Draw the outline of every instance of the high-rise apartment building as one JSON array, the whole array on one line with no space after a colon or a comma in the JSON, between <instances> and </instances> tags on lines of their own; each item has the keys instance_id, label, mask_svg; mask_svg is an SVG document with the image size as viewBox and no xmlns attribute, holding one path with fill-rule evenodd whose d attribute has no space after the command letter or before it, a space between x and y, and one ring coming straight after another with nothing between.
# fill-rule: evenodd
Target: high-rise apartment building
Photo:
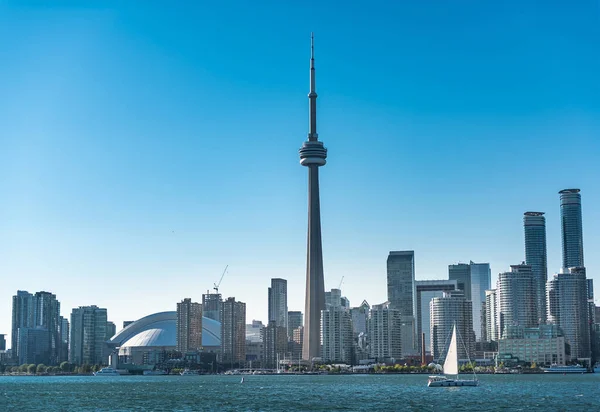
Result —
<instances>
[{"instance_id":1,"label":"high-rise apartment building","mask_svg":"<svg viewBox=\"0 0 600 412\"><path fill-rule=\"evenodd\" d=\"M33 298L34 304L34 326L44 328L48 330L49 364L54 365L58 363L61 345L60 340L59 324L60 320L60 304L54 294L42 291L36 292Z\"/></svg>"},{"instance_id":2,"label":"high-rise apartment building","mask_svg":"<svg viewBox=\"0 0 600 412\"><path fill-rule=\"evenodd\" d=\"M484 315L485 299L485 291L491 288L491 269L489 263L474 263L472 260L469 265L470 269L471 293L471 298L473 310L473 328L477 341L481 341L484 334L482 320Z\"/></svg>"},{"instance_id":3,"label":"high-rise apartment building","mask_svg":"<svg viewBox=\"0 0 600 412\"><path fill-rule=\"evenodd\" d=\"M294 331L298 328L303 326L303 316L302 312L298 311L288 311L288 340L293 342L293 337Z\"/></svg>"},{"instance_id":4,"label":"high-rise apartment building","mask_svg":"<svg viewBox=\"0 0 600 412\"><path fill-rule=\"evenodd\" d=\"M547 255L545 218L543 212L526 212L523 219L524 227L525 249L525 263L530 266L534 277L535 303L537 309L538 321L539 324L544 324L546 320L546 293L547 271Z\"/></svg>"},{"instance_id":5,"label":"high-rise apartment building","mask_svg":"<svg viewBox=\"0 0 600 412\"><path fill-rule=\"evenodd\" d=\"M277 326L276 322L272 321L263 330L263 346L264 350L263 355L263 367L270 369L276 369L278 361L286 358L286 354L288 351L288 347L287 330L281 326Z\"/></svg>"},{"instance_id":6,"label":"high-rise apartment building","mask_svg":"<svg viewBox=\"0 0 600 412\"><path fill-rule=\"evenodd\" d=\"M13 296L12 309L12 326L11 343L12 355L14 359L19 359L18 330L20 328L33 328L35 324L34 321L34 317L35 309L33 295L26 291L17 291L17 295Z\"/></svg>"},{"instance_id":7,"label":"high-rise apartment building","mask_svg":"<svg viewBox=\"0 0 600 412\"><path fill-rule=\"evenodd\" d=\"M192 302L190 298L185 298L179 303L177 303L176 344L177 351L181 352L184 354L189 351L199 351L202 347L202 320L203 314L202 305L196 302Z\"/></svg>"},{"instance_id":8,"label":"high-rise apartment building","mask_svg":"<svg viewBox=\"0 0 600 412\"><path fill-rule=\"evenodd\" d=\"M536 284L535 277L532 271L532 267L524 264L518 265L511 265L511 271L498 274L497 286L498 312L498 320L500 337L504 337L508 326L520 326L529 328L538 326L538 313L536 305L536 292L535 288Z\"/></svg>"},{"instance_id":9,"label":"high-rise apartment building","mask_svg":"<svg viewBox=\"0 0 600 412\"><path fill-rule=\"evenodd\" d=\"M61 343L60 352L60 356L59 363L64 361L68 361L69 357L68 356L69 350L70 328L68 319L61 316L59 323L60 327L59 330Z\"/></svg>"},{"instance_id":10,"label":"high-rise apartment building","mask_svg":"<svg viewBox=\"0 0 600 412\"><path fill-rule=\"evenodd\" d=\"M17 343L18 351L18 360L19 364L47 364L51 363L50 358L51 349L50 346L50 334L47 328L41 327L32 328L22 327L18 329Z\"/></svg>"},{"instance_id":11,"label":"high-rise apartment building","mask_svg":"<svg viewBox=\"0 0 600 412\"><path fill-rule=\"evenodd\" d=\"M389 302L377 305L373 305L369 311L369 318L367 324L368 334L370 341L369 347L370 357L380 360L387 359L398 359L402 358L401 323L401 311L397 309Z\"/></svg>"},{"instance_id":12,"label":"high-rise apartment building","mask_svg":"<svg viewBox=\"0 0 600 412\"><path fill-rule=\"evenodd\" d=\"M5 334L0 334L0 351L5 351L6 349L6 341Z\"/></svg>"},{"instance_id":13,"label":"high-rise apartment building","mask_svg":"<svg viewBox=\"0 0 600 412\"><path fill-rule=\"evenodd\" d=\"M583 238L582 220L581 197L579 189L566 189L560 191L561 224L562 240L563 264L563 272L567 273L568 268L575 267L584 267Z\"/></svg>"},{"instance_id":14,"label":"high-rise apartment building","mask_svg":"<svg viewBox=\"0 0 600 412\"><path fill-rule=\"evenodd\" d=\"M486 296L486 306L485 310L486 314L486 332L487 340L490 341L497 342L501 334L498 331L498 316L497 289L485 290Z\"/></svg>"},{"instance_id":15,"label":"high-rise apartment building","mask_svg":"<svg viewBox=\"0 0 600 412\"><path fill-rule=\"evenodd\" d=\"M458 353L459 359L468 359L474 352L475 346L473 328L472 309L472 305L471 301L466 299L462 291L456 291L452 292L444 292L443 297L436 297L431 300L430 306L431 316L430 339L432 351L432 355L435 361L445 358L450 340L449 339L455 324L459 336L458 349Z\"/></svg>"},{"instance_id":16,"label":"high-rise apartment building","mask_svg":"<svg viewBox=\"0 0 600 412\"><path fill-rule=\"evenodd\" d=\"M442 297L444 292L448 292L457 290L457 280L424 280L422 281L416 281L417 320L417 336L422 336L422 333L425 333L425 351L431 351L430 340L430 303L433 298L438 297ZM419 353L421 350L421 339L418 339L418 345Z\"/></svg>"},{"instance_id":17,"label":"high-rise apartment building","mask_svg":"<svg viewBox=\"0 0 600 412\"><path fill-rule=\"evenodd\" d=\"M579 359L589 359L591 355L588 301L587 281L585 267L571 267L568 273L556 274L547 284L547 294L548 322L560 326L571 347L571 357Z\"/></svg>"},{"instance_id":18,"label":"high-rise apartment building","mask_svg":"<svg viewBox=\"0 0 600 412\"><path fill-rule=\"evenodd\" d=\"M415 316L416 310L415 267L414 262L414 251L391 251L387 259L387 280L388 300L391 306L400 311L402 318L401 326L402 328L401 334L403 338L402 347L403 354L413 354L417 351L416 338Z\"/></svg>"},{"instance_id":19,"label":"high-rise apartment building","mask_svg":"<svg viewBox=\"0 0 600 412\"><path fill-rule=\"evenodd\" d=\"M288 323L287 290L287 280L278 278L273 278L271 281L271 287L268 288L268 323L274 322L277 326L285 328L287 335Z\"/></svg>"},{"instance_id":20,"label":"high-rise apartment building","mask_svg":"<svg viewBox=\"0 0 600 412\"><path fill-rule=\"evenodd\" d=\"M322 321L322 327L321 325L323 346L322 353L322 360L330 362L338 362L352 364L353 344L352 318L349 310L340 305L336 307L331 306L326 310L322 311L321 317Z\"/></svg>"},{"instance_id":21,"label":"high-rise apartment building","mask_svg":"<svg viewBox=\"0 0 600 412\"><path fill-rule=\"evenodd\" d=\"M78 365L89 364L106 364L108 360L103 358L105 346L107 319L107 310L94 305L76 308L72 309L70 327L70 345L69 358L71 363Z\"/></svg>"},{"instance_id":22,"label":"high-rise apartment building","mask_svg":"<svg viewBox=\"0 0 600 412\"><path fill-rule=\"evenodd\" d=\"M221 358L223 363L238 364L245 362L246 354L245 355L246 333L245 329L246 325L246 304L242 302L236 301L233 296L223 302L221 317L222 321L221 332Z\"/></svg>"},{"instance_id":23,"label":"high-rise apartment building","mask_svg":"<svg viewBox=\"0 0 600 412\"><path fill-rule=\"evenodd\" d=\"M207 318L215 320L221 323L221 315L222 295L218 293L211 294L213 293L207 293L202 295L202 304L203 316Z\"/></svg>"}]
</instances>

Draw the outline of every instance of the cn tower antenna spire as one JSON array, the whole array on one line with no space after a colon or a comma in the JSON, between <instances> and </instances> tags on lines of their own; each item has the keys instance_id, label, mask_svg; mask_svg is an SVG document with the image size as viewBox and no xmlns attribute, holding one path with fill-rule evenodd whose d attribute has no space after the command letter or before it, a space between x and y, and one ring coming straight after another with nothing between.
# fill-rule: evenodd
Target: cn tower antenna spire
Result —
<instances>
[{"instance_id":1,"label":"cn tower antenna spire","mask_svg":"<svg viewBox=\"0 0 600 412\"><path fill-rule=\"evenodd\" d=\"M310 90L308 95L309 99L309 128L308 141L314 141L318 140L317 128L316 119L316 102L317 96L315 82L314 50L314 36L311 32L311 48L310 71Z\"/></svg>"}]
</instances>

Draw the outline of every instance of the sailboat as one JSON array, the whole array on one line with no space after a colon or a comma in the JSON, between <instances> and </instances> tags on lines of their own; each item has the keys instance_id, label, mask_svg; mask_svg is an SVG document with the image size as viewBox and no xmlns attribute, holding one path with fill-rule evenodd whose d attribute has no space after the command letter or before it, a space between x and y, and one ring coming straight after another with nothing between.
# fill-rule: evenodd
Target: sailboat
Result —
<instances>
[{"instance_id":1,"label":"sailboat","mask_svg":"<svg viewBox=\"0 0 600 412\"><path fill-rule=\"evenodd\" d=\"M440 375L430 376L428 380L428 387L440 387L463 386L478 386L478 381L476 377L472 379L458 379L459 370L458 363L457 336L456 325L454 325L451 340L443 367L444 375ZM450 378L445 375L456 375L456 378Z\"/></svg>"}]
</instances>

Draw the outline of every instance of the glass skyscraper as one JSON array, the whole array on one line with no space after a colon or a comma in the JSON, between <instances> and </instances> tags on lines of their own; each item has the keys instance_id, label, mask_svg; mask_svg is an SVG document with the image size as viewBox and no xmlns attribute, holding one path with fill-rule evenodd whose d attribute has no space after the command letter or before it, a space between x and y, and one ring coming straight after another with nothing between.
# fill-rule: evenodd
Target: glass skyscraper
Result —
<instances>
[{"instance_id":1,"label":"glass skyscraper","mask_svg":"<svg viewBox=\"0 0 600 412\"><path fill-rule=\"evenodd\" d=\"M543 212L525 212L523 220L524 226L525 248L525 263L531 267L534 278L535 300L537 311L538 324L544 324L546 320L546 293L547 271L547 258L546 235L545 217Z\"/></svg>"},{"instance_id":2,"label":"glass skyscraper","mask_svg":"<svg viewBox=\"0 0 600 412\"><path fill-rule=\"evenodd\" d=\"M473 324L473 328L477 341L480 341L485 333L482 329L484 328L485 320L484 312L486 297L485 291L490 289L491 285L491 269L489 263L475 263L471 261L469 265L470 266L471 288L471 295L473 314L472 318Z\"/></svg>"},{"instance_id":3,"label":"glass skyscraper","mask_svg":"<svg viewBox=\"0 0 600 412\"><path fill-rule=\"evenodd\" d=\"M560 193L562 241L563 261L563 272L567 272L568 268L575 267L584 267L582 224L581 197L579 189L566 189L560 191Z\"/></svg>"},{"instance_id":4,"label":"glass skyscraper","mask_svg":"<svg viewBox=\"0 0 600 412\"><path fill-rule=\"evenodd\" d=\"M416 344L415 311L416 313L414 255L414 251L390 251L387 261L387 278L388 300L392 308L397 309L401 315L401 320L400 324L402 340L402 355L413 354L416 349Z\"/></svg>"}]
</instances>

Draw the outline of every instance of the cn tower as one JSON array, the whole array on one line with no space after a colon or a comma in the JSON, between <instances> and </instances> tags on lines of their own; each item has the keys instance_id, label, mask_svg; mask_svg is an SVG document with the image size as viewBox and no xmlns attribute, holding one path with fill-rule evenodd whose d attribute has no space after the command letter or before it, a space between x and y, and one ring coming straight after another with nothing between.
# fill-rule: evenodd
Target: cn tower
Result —
<instances>
[{"instance_id":1,"label":"cn tower","mask_svg":"<svg viewBox=\"0 0 600 412\"><path fill-rule=\"evenodd\" d=\"M314 38L311 33L310 85L309 100L309 125L308 140L304 142L299 152L300 156L300 164L308 168L308 225L307 248L306 286L305 303L305 318L303 342L303 359L310 361L315 357L319 357L321 341L320 336L321 310L325 310L325 299L322 248L319 191L319 167L326 164L327 150L318 139L316 116L316 104L317 94L315 90L314 43Z\"/></svg>"}]
</instances>

